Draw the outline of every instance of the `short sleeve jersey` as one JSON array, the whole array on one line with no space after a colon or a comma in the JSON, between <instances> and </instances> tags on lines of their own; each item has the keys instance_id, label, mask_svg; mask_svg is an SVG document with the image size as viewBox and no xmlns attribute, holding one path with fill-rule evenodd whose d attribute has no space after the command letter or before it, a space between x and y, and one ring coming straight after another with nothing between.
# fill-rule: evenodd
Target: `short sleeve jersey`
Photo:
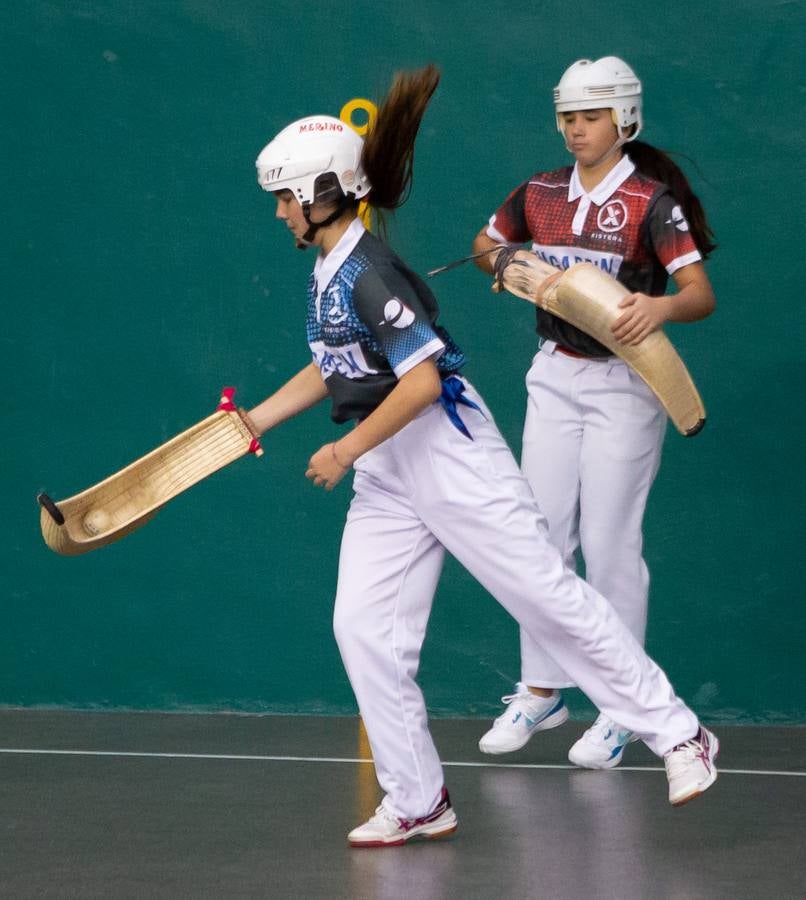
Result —
<instances>
[{"instance_id":1,"label":"short sleeve jersey","mask_svg":"<svg viewBox=\"0 0 806 900\"><path fill-rule=\"evenodd\" d=\"M331 416L336 423L365 418L383 401L403 375L425 359L433 358L442 377L458 371L464 363L464 355L445 329L436 323L439 311L435 297L422 280L413 272L382 242L366 230L357 218L327 256L319 258L308 285L307 337L314 361L318 365L332 400Z\"/></svg>"},{"instance_id":2,"label":"short sleeve jersey","mask_svg":"<svg viewBox=\"0 0 806 900\"><path fill-rule=\"evenodd\" d=\"M582 188L575 166L536 174L513 191L491 218L487 233L496 240L514 244L531 241L533 251L547 263L562 269L583 261L594 263L634 292L658 295L665 293L668 276L684 266L702 259L692 237L685 216L666 186L637 172L626 154L590 195ZM589 356L608 356L610 351L594 339L550 313L537 309L537 330L540 335Z\"/></svg>"}]
</instances>

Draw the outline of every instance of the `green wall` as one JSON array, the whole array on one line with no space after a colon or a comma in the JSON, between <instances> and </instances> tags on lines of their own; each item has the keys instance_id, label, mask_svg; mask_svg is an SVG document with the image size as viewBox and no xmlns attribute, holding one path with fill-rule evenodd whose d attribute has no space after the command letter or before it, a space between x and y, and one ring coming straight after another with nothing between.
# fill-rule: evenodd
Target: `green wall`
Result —
<instances>
[{"instance_id":1,"label":"green wall","mask_svg":"<svg viewBox=\"0 0 806 900\"><path fill-rule=\"evenodd\" d=\"M295 251L254 179L253 160L266 141L290 119L315 112L332 113L354 96L379 97L395 69L437 61L444 77L419 136L414 195L397 217L391 240L419 272L468 253L472 237L507 191L537 168L564 164L566 156L553 125L550 90L573 59L615 53L628 58L645 82L646 140L690 156L689 170L721 243L709 267L720 307L707 323L670 329L709 406L709 425L689 441L670 430L647 521L647 553L653 576L648 644L684 696L710 721L805 723L803 550L803 177L802 57L804 5L743 0L666 4L550 0L509 9L484 3L272 2L113 2L24 0L0 7L4 80L3 390L0 705L344 713L355 709L330 630L340 527L351 492L345 483L332 495L311 488L303 476L308 455L337 433L322 408L267 436L263 460L244 459L171 503L146 528L109 548L78 558L57 557L41 541L35 495L43 488L59 500L90 486L212 411L222 385L235 384L243 405L254 405L306 362L303 283L314 258ZM503 611L454 563L448 563L423 657L422 683L436 714L489 715L518 674L516 627ZM524 403L523 375L534 348L531 308L514 298L496 297L478 271L467 265L435 281L445 321L472 359L466 372L484 393L517 451ZM580 716L590 710L580 696L573 707Z\"/></svg>"}]
</instances>

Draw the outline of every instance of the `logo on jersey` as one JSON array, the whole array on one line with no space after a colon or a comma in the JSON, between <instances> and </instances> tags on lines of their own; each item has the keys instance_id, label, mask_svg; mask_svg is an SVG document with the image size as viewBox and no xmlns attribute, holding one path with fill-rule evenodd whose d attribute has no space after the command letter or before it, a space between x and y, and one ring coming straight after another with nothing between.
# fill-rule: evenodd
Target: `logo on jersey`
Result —
<instances>
[{"instance_id":1,"label":"logo on jersey","mask_svg":"<svg viewBox=\"0 0 806 900\"><path fill-rule=\"evenodd\" d=\"M415 321L415 315L413 311L397 297L393 297L384 305L384 320L377 324L382 325L386 324L398 329L403 329L408 327Z\"/></svg>"},{"instance_id":2,"label":"logo on jersey","mask_svg":"<svg viewBox=\"0 0 806 900\"><path fill-rule=\"evenodd\" d=\"M606 201L599 211L597 219L597 226L602 232L611 233L619 231L626 225L628 217L627 208L623 201L617 199Z\"/></svg>"},{"instance_id":3,"label":"logo on jersey","mask_svg":"<svg viewBox=\"0 0 806 900\"><path fill-rule=\"evenodd\" d=\"M337 347L328 347L323 341L310 342L313 360L319 368L323 379L327 379L332 374L337 373L349 379L361 378L367 375L377 374L377 370L371 367L366 360L362 347L357 342Z\"/></svg>"},{"instance_id":4,"label":"logo on jersey","mask_svg":"<svg viewBox=\"0 0 806 900\"><path fill-rule=\"evenodd\" d=\"M349 314L344 304L341 292L338 286L334 285L324 296L331 304L326 314L327 322L331 325L338 325L347 320Z\"/></svg>"},{"instance_id":5,"label":"logo on jersey","mask_svg":"<svg viewBox=\"0 0 806 900\"><path fill-rule=\"evenodd\" d=\"M675 205L672 210L670 219L666 220L665 224L674 224L676 229L682 232L689 232L689 225L679 205Z\"/></svg>"}]
</instances>

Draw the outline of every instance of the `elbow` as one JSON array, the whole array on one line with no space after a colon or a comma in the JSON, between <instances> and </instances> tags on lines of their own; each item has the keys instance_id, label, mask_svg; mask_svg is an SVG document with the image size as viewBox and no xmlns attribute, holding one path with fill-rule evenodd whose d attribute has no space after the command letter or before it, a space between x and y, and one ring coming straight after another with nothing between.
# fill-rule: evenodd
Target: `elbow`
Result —
<instances>
[{"instance_id":1,"label":"elbow","mask_svg":"<svg viewBox=\"0 0 806 900\"><path fill-rule=\"evenodd\" d=\"M442 393L442 379L439 371L433 361L428 361L426 364L421 366L418 373L419 379L418 392L423 402L423 407L430 405L438 400Z\"/></svg>"},{"instance_id":2,"label":"elbow","mask_svg":"<svg viewBox=\"0 0 806 900\"><path fill-rule=\"evenodd\" d=\"M400 395L408 398L407 402L421 409L425 408L438 400L442 392L442 379L433 358L429 358L416 366L400 378L398 386L404 393Z\"/></svg>"},{"instance_id":3,"label":"elbow","mask_svg":"<svg viewBox=\"0 0 806 900\"><path fill-rule=\"evenodd\" d=\"M429 381L427 392L429 405L438 401L442 393L442 380L438 370L434 367L432 377Z\"/></svg>"},{"instance_id":4,"label":"elbow","mask_svg":"<svg viewBox=\"0 0 806 900\"><path fill-rule=\"evenodd\" d=\"M710 289L704 299L703 308L703 313L702 318L706 318L712 315L716 309L716 298L712 289Z\"/></svg>"},{"instance_id":5,"label":"elbow","mask_svg":"<svg viewBox=\"0 0 806 900\"><path fill-rule=\"evenodd\" d=\"M700 285L701 293L701 305L700 303L701 318L707 318L716 310L716 300L714 291L710 280L704 272Z\"/></svg>"}]
</instances>

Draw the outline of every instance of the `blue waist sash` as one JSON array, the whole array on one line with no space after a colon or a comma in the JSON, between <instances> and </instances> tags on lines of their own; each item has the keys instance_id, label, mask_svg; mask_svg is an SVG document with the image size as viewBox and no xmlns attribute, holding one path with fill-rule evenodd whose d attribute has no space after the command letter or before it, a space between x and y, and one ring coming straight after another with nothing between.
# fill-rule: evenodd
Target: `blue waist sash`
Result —
<instances>
[{"instance_id":1,"label":"blue waist sash","mask_svg":"<svg viewBox=\"0 0 806 900\"><path fill-rule=\"evenodd\" d=\"M463 395L466 387L462 380L455 375L451 375L442 381L442 392L438 402L443 408L454 426L469 439L473 440L472 436L459 415L456 405L463 405L476 410L484 416L483 412L477 404Z\"/></svg>"}]
</instances>

